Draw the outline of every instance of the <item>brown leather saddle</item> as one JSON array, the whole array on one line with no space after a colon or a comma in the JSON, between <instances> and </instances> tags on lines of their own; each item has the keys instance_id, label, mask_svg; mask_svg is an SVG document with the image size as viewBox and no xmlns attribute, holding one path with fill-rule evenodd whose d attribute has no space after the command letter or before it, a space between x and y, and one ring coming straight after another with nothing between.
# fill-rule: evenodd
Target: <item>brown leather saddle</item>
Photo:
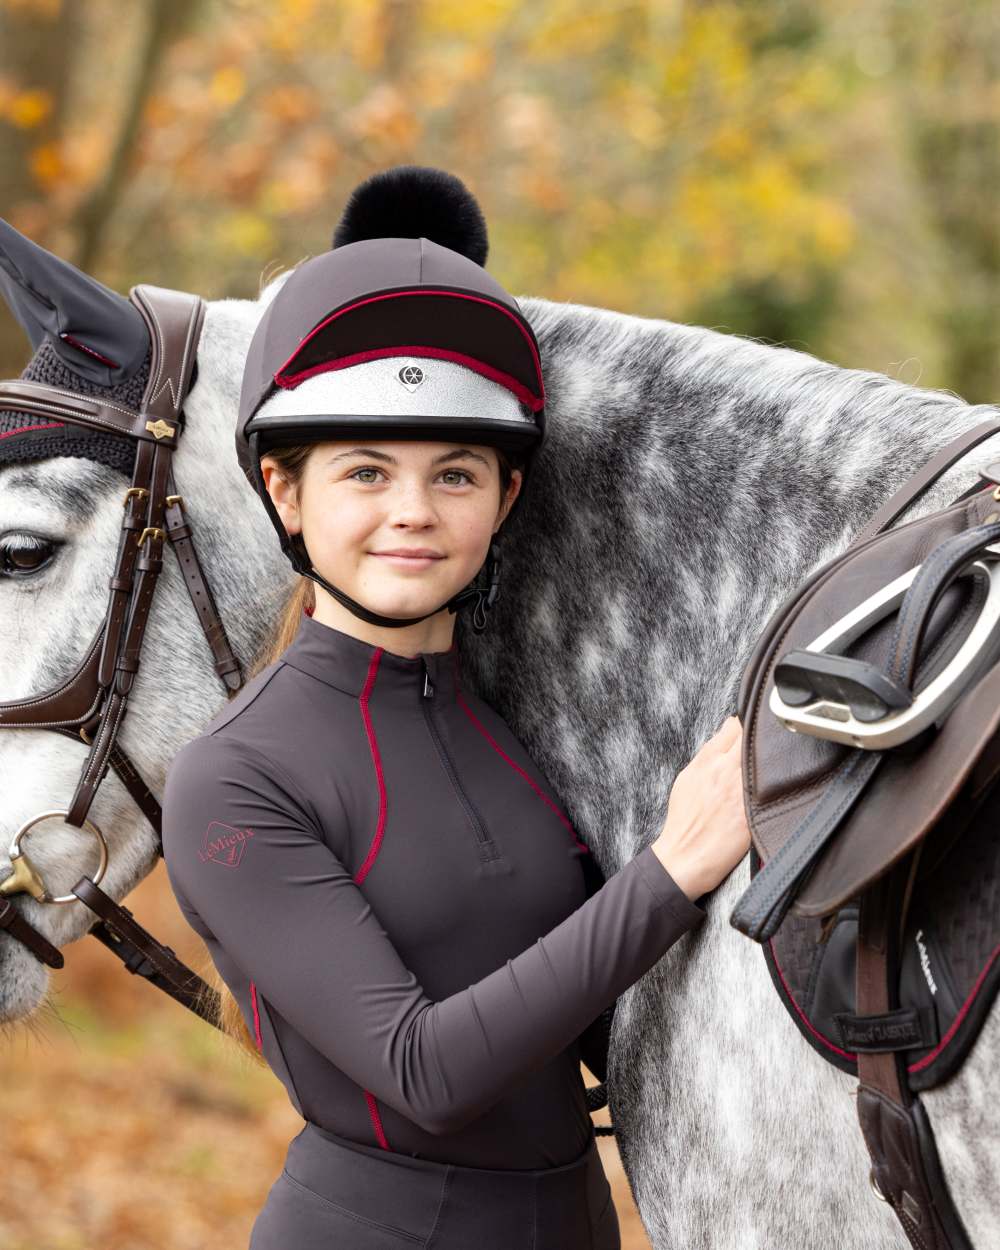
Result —
<instances>
[{"instance_id":1,"label":"brown leather saddle","mask_svg":"<svg viewBox=\"0 0 1000 1250\"><path fill-rule=\"evenodd\" d=\"M803 1036L830 1064L859 1077L858 1118L872 1159L871 1186L894 1210L915 1250L972 1250L945 1183L928 1119L917 1094L952 1077L972 1047L1000 987L1000 500L1000 463L947 508L889 530L902 511L968 450L1000 429L991 419L947 444L883 506L848 549L817 570L781 604L764 629L743 675L736 709L743 726L744 798L751 835L751 884L729 917L735 928L760 943L778 995Z\"/></svg>"}]
</instances>

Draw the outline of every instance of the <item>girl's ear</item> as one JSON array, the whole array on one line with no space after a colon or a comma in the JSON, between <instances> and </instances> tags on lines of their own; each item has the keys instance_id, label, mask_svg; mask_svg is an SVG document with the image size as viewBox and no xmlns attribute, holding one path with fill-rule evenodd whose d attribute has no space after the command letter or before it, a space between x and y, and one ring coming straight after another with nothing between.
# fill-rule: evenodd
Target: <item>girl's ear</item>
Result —
<instances>
[{"instance_id":1,"label":"girl's ear","mask_svg":"<svg viewBox=\"0 0 1000 1250\"><path fill-rule=\"evenodd\" d=\"M511 481L508 491L507 498L503 501L494 533L498 530L509 513L520 491L523 480L523 470L514 468L511 472Z\"/></svg>"},{"instance_id":2,"label":"girl's ear","mask_svg":"<svg viewBox=\"0 0 1000 1250\"><path fill-rule=\"evenodd\" d=\"M275 462L265 455L260 461L261 473L273 504L288 534L298 533L300 526L297 487L290 482Z\"/></svg>"}]
</instances>

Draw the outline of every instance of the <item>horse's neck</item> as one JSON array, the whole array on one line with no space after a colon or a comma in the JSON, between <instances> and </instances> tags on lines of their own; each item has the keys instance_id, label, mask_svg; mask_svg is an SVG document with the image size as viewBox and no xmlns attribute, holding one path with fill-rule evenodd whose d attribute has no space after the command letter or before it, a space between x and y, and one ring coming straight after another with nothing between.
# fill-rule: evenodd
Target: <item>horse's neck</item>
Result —
<instances>
[{"instance_id":1,"label":"horse's neck","mask_svg":"<svg viewBox=\"0 0 1000 1250\"><path fill-rule=\"evenodd\" d=\"M970 405L943 392L925 392L873 375L839 369L831 378L820 374L811 393L798 393L775 419L773 431L763 440L747 432L758 428L768 374L760 375L757 395L745 396L722 425L707 429L706 438L728 435L727 460L734 451L738 469L729 483L711 482L717 518L707 526L697 517L691 543L679 544L678 558L690 576L699 568L721 570L720 581L730 587L744 583L742 598L734 592L720 599L714 621L701 623L716 638L760 630L776 604L815 569L843 551L868 524L876 512L945 445L983 422L995 421L1000 432L1000 406ZM984 437L919 494L891 524L896 525L945 507L981 479L978 470L1000 460L1000 434ZM882 403L863 402L857 393L864 383L878 387ZM694 462L712 463L702 446Z\"/></svg>"},{"instance_id":2,"label":"horse's neck","mask_svg":"<svg viewBox=\"0 0 1000 1250\"><path fill-rule=\"evenodd\" d=\"M773 413L772 433L762 439L758 436L770 375L765 368L758 377L756 395L743 386L740 402L715 408L729 415L715 419L706 411L703 426L694 433L690 463L701 466L700 480L685 482L681 495L702 504L670 519L670 530L681 535L674 554L678 587L702 587L705 594L679 594L663 627L683 641L665 646L701 662L687 665L688 678L677 697L687 714L679 722L695 727L696 743L709 731L732 706L748 653L777 605L814 570L843 552L881 507L942 448L970 430L992 421L1000 432L1000 406L967 404L944 392L922 391L871 375L826 367L817 371L812 390L785 389L790 397L784 412ZM899 524L945 507L982 480L979 470L1000 460L999 432L979 440L912 500L891 524ZM729 481L711 471L713 445L725 449L718 461L736 466ZM875 386L883 403L862 402L864 389ZM775 393L780 397L780 377L774 378Z\"/></svg>"},{"instance_id":3,"label":"horse's neck","mask_svg":"<svg viewBox=\"0 0 1000 1250\"><path fill-rule=\"evenodd\" d=\"M663 532L678 536L678 560L691 559L693 567L734 566L759 583L756 601L767 602L767 583L791 587L819 561L847 545L886 499L945 443L992 416L1000 422L1000 407L970 405L949 392L917 388L876 372L838 367L808 354L709 329L525 296L520 302L537 335L545 366L555 455L563 442L596 443L592 458L627 456L662 481ZM976 467L1000 458L1000 444L989 438L946 474L907 515L911 517L944 505L976 479ZM754 563L760 550L778 550L781 562ZM615 439L610 447L606 429L614 421Z\"/></svg>"}]
</instances>

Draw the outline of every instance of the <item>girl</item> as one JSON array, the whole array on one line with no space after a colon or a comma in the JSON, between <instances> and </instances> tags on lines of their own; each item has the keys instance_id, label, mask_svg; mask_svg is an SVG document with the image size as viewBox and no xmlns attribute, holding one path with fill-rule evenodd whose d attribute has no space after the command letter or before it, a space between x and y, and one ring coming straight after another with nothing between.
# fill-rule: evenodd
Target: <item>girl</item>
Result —
<instances>
[{"instance_id":1,"label":"girl","mask_svg":"<svg viewBox=\"0 0 1000 1250\"><path fill-rule=\"evenodd\" d=\"M305 1121L254 1225L249 1249L613 1250L620 1245L618 1222L585 1099L579 1039L609 1005L706 914L695 900L715 888L749 849L740 781L740 724L730 716L676 780L660 836L587 897L595 866L542 774L504 720L463 682L454 613L470 605L479 631L499 589L499 531L512 510L543 432L544 395L534 336L513 302L474 258L416 235L353 239L297 267L271 301L249 350L237 434L238 457L301 576L265 664L170 766L163 806L163 853L178 905L205 943L249 1033ZM473 585L485 561L487 586Z\"/></svg>"}]
</instances>

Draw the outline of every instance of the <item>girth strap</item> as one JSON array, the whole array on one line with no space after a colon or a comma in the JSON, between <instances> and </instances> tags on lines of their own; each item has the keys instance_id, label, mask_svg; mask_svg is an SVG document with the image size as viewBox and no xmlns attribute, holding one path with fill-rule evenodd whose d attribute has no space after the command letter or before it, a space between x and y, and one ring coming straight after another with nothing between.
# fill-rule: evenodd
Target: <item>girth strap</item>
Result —
<instances>
[{"instance_id":1,"label":"girth strap","mask_svg":"<svg viewBox=\"0 0 1000 1250\"><path fill-rule=\"evenodd\" d=\"M857 1050L858 1078L857 1109L859 1121L872 1161L872 1182L879 1196L891 1205L914 1250L974 1250L944 1181L932 1133L919 1098L909 1090L901 1073L902 1051L909 1044L903 1039L895 1050ZM899 937L905 922L908 880L917 860L913 852L861 894L857 938L856 992L858 1019L880 1019L895 1009Z\"/></svg>"}]
</instances>

